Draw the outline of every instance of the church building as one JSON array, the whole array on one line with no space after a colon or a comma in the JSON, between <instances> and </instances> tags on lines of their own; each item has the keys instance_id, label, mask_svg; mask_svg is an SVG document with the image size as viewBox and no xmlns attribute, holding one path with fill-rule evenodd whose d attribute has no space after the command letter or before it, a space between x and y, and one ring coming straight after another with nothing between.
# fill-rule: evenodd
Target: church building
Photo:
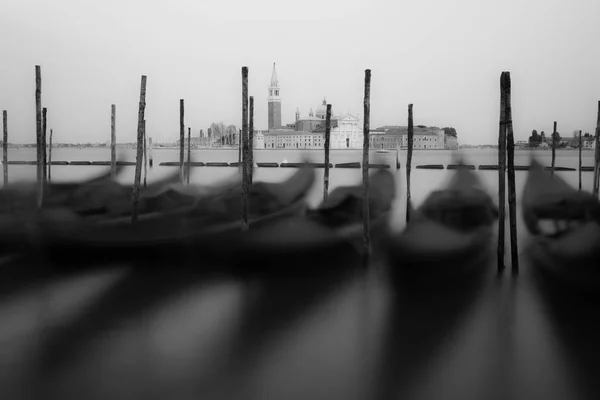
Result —
<instances>
[{"instance_id":1,"label":"church building","mask_svg":"<svg viewBox=\"0 0 600 400\"><path fill-rule=\"evenodd\" d=\"M299 109L295 110L295 124L282 125L280 88L274 62L268 93L268 132L264 132L264 148L323 148L325 131L327 104L325 98L314 114L311 107L308 117L301 118ZM359 119L352 114L331 116L330 149L362 149L363 142L362 131L359 127Z\"/></svg>"}]
</instances>

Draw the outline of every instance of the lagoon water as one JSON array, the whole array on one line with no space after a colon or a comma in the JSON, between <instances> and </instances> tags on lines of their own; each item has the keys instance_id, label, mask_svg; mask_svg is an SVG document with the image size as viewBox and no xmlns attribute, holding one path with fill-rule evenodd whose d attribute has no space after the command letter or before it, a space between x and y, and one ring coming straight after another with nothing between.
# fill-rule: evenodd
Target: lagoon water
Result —
<instances>
[{"instance_id":1,"label":"lagoon water","mask_svg":"<svg viewBox=\"0 0 600 400\"><path fill-rule=\"evenodd\" d=\"M462 156L467 164L498 164L497 150L491 149L463 149L458 151L422 150L414 151L411 175L411 193L414 206L418 206L430 192L442 186L453 171L416 169L415 166L425 164L447 164L455 162L457 156ZM393 173L397 176L398 194L392 224L401 230L404 225L403 213L406 208L406 151L397 152L402 169L396 170L396 152L382 153L371 151L370 162L389 164ZM314 162L324 162L323 150L256 150L254 154L254 162L300 162L307 160ZM52 161L110 161L110 150L106 148L59 148L52 151ZM52 180L56 182L81 181L108 171L109 166L56 166L52 167ZM159 166L161 162L176 162L179 158L179 149L153 149L154 167L148 169L147 181L151 182L176 172L177 167ZM237 174L237 169L233 167L192 167L191 183L209 185ZM238 162L238 149L202 149L192 151L192 160L206 162ZM338 186L359 184L363 176L360 169L331 168L330 173L330 191ZM294 172L295 168L255 168L254 181L281 181ZM532 154L544 165L551 165L551 151L515 151L515 165L528 165ZM32 165L9 165L9 181L35 180L36 168ZM331 150L330 163L335 164L362 160L362 150ZM578 168L578 150L561 150L556 152L556 166ZM476 170L494 197L498 191L498 171L482 171ZM323 169L317 169L317 180L308 197L309 204L316 206L322 197ZM9 149L8 160L35 161L35 149ZM557 173L575 188L578 184L578 171L561 171ZM123 183L133 183L135 166L127 166L117 180ZM527 175L527 171L516 171L517 202ZM135 161L135 149L119 149L118 160ZM593 172L582 172L582 188L591 192L593 177ZM585 150L582 154L582 166L592 166L594 161L594 151Z\"/></svg>"},{"instance_id":2,"label":"lagoon water","mask_svg":"<svg viewBox=\"0 0 600 400\"><path fill-rule=\"evenodd\" d=\"M134 271L123 265L30 284L12 295L0 291L0 386L8 398L50 398L305 399L533 399L594 399L599 392L597 355L600 351L599 330L595 325L597 307L564 294L550 294L536 286L524 259L518 279L493 274L494 261L488 278L474 291L457 288L449 293L425 293L411 298L381 277L377 266L359 273L297 273L291 279L209 279L192 270ZM417 206L430 191L440 186L452 171L412 169L412 196ZM256 162L297 162L307 156L311 161L322 162L321 151L256 151ZM84 166L53 166L53 181L81 180L106 171L108 167ZM109 160L109 149L54 149L53 160ZM193 183L210 184L237 173L234 167L195 167L192 176ZM399 192L394 221L399 230L404 225L406 152L399 152L402 168L396 172ZM154 150L155 167L149 170L149 181L176 171L176 167L158 167L162 161L178 161L178 150ZM415 151L412 164L451 164L454 154L445 151ZM331 169L331 188L361 181L361 169ZM237 151L231 150L193 151L194 161L237 161ZM467 164L497 164L496 150L461 150ZM257 168L254 180L279 181L296 170L292 168ZM34 180L35 166L9 165L10 180ZM361 151L332 151L331 163L361 161ZM577 167L577 151L558 151L556 166ZM493 195L497 193L498 171L477 171ZM10 160L35 160L35 149L10 151ZM318 179L309 197L313 205L321 199L322 169L317 169ZM395 153L372 154L371 162L387 162L395 166ZM578 172L556 172L576 188ZM517 199L528 172L516 171ZM516 152L516 165L528 164L530 152ZM133 167L125 167L122 182L133 182ZM550 152L535 152L544 165L550 165ZM584 189L590 189L593 173L582 173ZM593 165L593 152L585 151L583 165ZM123 153L124 160L134 160L133 150ZM526 236L519 216L520 243ZM340 256L338 263L354 264Z\"/></svg>"}]
</instances>

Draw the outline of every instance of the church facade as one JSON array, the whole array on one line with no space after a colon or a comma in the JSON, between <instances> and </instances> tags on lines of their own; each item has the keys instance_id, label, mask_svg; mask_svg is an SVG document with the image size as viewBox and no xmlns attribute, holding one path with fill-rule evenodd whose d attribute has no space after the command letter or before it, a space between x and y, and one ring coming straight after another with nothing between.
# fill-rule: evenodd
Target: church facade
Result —
<instances>
[{"instance_id":1,"label":"church facade","mask_svg":"<svg viewBox=\"0 0 600 400\"><path fill-rule=\"evenodd\" d=\"M263 133L265 139L262 143L265 148L296 148L300 149L323 148L324 144L327 104L325 98L314 113L311 107L307 117L301 117L299 109L296 110L294 124L282 125L281 108L281 90L277 76L276 67L274 62L270 84L268 88L268 131ZM363 144L362 131L359 126L359 119L351 114L335 115L331 117L330 149L361 149Z\"/></svg>"},{"instance_id":2,"label":"church facade","mask_svg":"<svg viewBox=\"0 0 600 400\"><path fill-rule=\"evenodd\" d=\"M274 62L270 84L268 88L268 131L263 132L264 139L256 143L256 148L285 149L318 149L324 147L327 103L325 98L313 114L312 107L306 117L301 117L298 107L295 113L295 123L282 126L280 88ZM330 134L330 149L362 149L364 141L363 129L357 116L351 114L331 115ZM455 137L447 136L442 128L418 126L414 128L414 149L458 149L458 144ZM385 126L369 131L369 140L371 148L378 149L406 149L408 144L407 137L407 126Z\"/></svg>"}]
</instances>

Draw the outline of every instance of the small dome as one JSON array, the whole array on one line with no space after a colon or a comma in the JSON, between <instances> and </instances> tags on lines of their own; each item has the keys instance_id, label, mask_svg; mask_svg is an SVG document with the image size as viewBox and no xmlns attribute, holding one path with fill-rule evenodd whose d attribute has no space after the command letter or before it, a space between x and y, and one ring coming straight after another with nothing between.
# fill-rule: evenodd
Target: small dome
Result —
<instances>
[{"instance_id":1,"label":"small dome","mask_svg":"<svg viewBox=\"0 0 600 400\"><path fill-rule=\"evenodd\" d=\"M316 113L316 117L318 118L325 119L326 117L327 107L326 100L324 99L321 105L317 108Z\"/></svg>"}]
</instances>

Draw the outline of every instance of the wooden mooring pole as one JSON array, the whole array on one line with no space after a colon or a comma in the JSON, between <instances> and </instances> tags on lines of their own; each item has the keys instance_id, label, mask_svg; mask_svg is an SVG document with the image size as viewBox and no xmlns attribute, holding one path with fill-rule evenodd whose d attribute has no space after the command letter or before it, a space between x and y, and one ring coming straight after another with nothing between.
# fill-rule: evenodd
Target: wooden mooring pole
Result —
<instances>
[{"instance_id":1,"label":"wooden mooring pole","mask_svg":"<svg viewBox=\"0 0 600 400\"><path fill-rule=\"evenodd\" d=\"M557 126L557 121L554 121L553 127L554 125L552 136L552 142L551 140L552 145L551 162L551 177L554 177L555 169L555 162L556 152L555 154L556 146Z\"/></svg>"},{"instance_id":2,"label":"wooden mooring pole","mask_svg":"<svg viewBox=\"0 0 600 400\"><path fill-rule=\"evenodd\" d=\"M249 148L248 153L248 165L247 170L250 189L251 191L251 187L253 179L253 144L254 134L253 136L254 128L254 100L253 96L249 96L249 121L248 144Z\"/></svg>"},{"instance_id":3,"label":"wooden mooring pole","mask_svg":"<svg viewBox=\"0 0 600 400\"><path fill-rule=\"evenodd\" d=\"M595 154L594 175L593 194L597 199L599 194L600 188L600 101L598 101L597 123L595 135Z\"/></svg>"},{"instance_id":4,"label":"wooden mooring pole","mask_svg":"<svg viewBox=\"0 0 600 400\"><path fill-rule=\"evenodd\" d=\"M328 196L329 178L329 167L330 145L331 121L331 112L332 108L331 104L327 104L326 113L325 137L324 144L324 174L323 201L327 200Z\"/></svg>"},{"instance_id":5,"label":"wooden mooring pole","mask_svg":"<svg viewBox=\"0 0 600 400\"><path fill-rule=\"evenodd\" d=\"M579 133L579 137L578 166L578 190L581 191L582 189L582 173L581 175L582 169L582 132L580 129Z\"/></svg>"},{"instance_id":6,"label":"wooden mooring pole","mask_svg":"<svg viewBox=\"0 0 600 400\"><path fill-rule=\"evenodd\" d=\"M5 187L8 183L8 133L7 110L3 110L3 179L4 177L3 183Z\"/></svg>"},{"instance_id":7,"label":"wooden mooring pole","mask_svg":"<svg viewBox=\"0 0 600 400\"><path fill-rule=\"evenodd\" d=\"M183 185L184 181L184 169L183 171L184 163L184 140L185 136L184 113L184 99L180 99L180 158L179 162L180 176L180 181Z\"/></svg>"},{"instance_id":8,"label":"wooden mooring pole","mask_svg":"<svg viewBox=\"0 0 600 400\"><path fill-rule=\"evenodd\" d=\"M149 167L152 168L153 166L153 142L152 137L149 137L148 140L148 145L149 163Z\"/></svg>"},{"instance_id":9,"label":"wooden mooring pole","mask_svg":"<svg viewBox=\"0 0 600 400\"><path fill-rule=\"evenodd\" d=\"M413 104L408 104L408 114L407 149L406 173L407 185L407 194L406 217L406 222L408 223L410 219L411 199L411 169L413 149L414 132L413 121Z\"/></svg>"},{"instance_id":10,"label":"wooden mooring pole","mask_svg":"<svg viewBox=\"0 0 600 400\"><path fill-rule=\"evenodd\" d=\"M509 215L510 240L511 254L511 268L513 273L517 273L519 269L517 231L516 196L515 170L514 159L514 139L512 117L511 94L511 85L510 72L504 72L504 77L503 81L504 91L506 95L506 109L505 113L507 146L508 172L508 193Z\"/></svg>"},{"instance_id":11,"label":"wooden mooring pole","mask_svg":"<svg viewBox=\"0 0 600 400\"><path fill-rule=\"evenodd\" d=\"M112 103L111 108L111 170L110 175L111 173L111 179L115 179L116 175L116 105Z\"/></svg>"},{"instance_id":12,"label":"wooden mooring pole","mask_svg":"<svg viewBox=\"0 0 600 400\"><path fill-rule=\"evenodd\" d=\"M505 115L506 111L506 92L503 84L504 78L504 73L503 71L500 81L500 117L499 128L498 151L499 178L498 197L499 200L498 205L498 235L497 258L497 267L499 272L504 271L505 233L505 205L506 201L505 196L506 184L505 180L506 174L506 119Z\"/></svg>"},{"instance_id":13,"label":"wooden mooring pole","mask_svg":"<svg viewBox=\"0 0 600 400\"><path fill-rule=\"evenodd\" d=\"M242 129L239 129L238 140L238 163L240 163L241 165L242 157Z\"/></svg>"},{"instance_id":14,"label":"wooden mooring pole","mask_svg":"<svg viewBox=\"0 0 600 400\"><path fill-rule=\"evenodd\" d=\"M143 186L147 188L147 151L146 130L146 120L144 120L143 127L143 166L144 170L143 172L144 176L143 181Z\"/></svg>"},{"instance_id":15,"label":"wooden mooring pole","mask_svg":"<svg viewBox=\"0 0 600 400\"><path fill-rule=\"evenodd\" d=\"M47 139L46 141L47 135L47 108L44 107L42 110L42 166L42 178L44 185L47 183Z\"/></svg>"},{"instance_id":16,"label":"wooden mooring pole","mask_svg":"<svg viewBox=\"0 0 600 400\"><path fill-rule=\"evenodd\" d=\"M367 257L370 253L370 232L369 209L369 147L370 113L370 97L371 75L371 70L366 68L365 72L364 95L364 114L363 137L363 149L362 172L362 176L363 182L362 187L363 213L363 229L364 253Z\"/></svg>"},{"instance_id":17,"label":"wooden mooring pole","mask_svg":"<svg viewBox=\"0 0 600 400\"><path fill-rule=\"evenodd\" d=\"M243 65L242 70L242 142L243 146L242 157L242 231L249 231L248 220L249 181L248 172L249 151L248 136L248 67Z\"/></svg>"},{"instance_id":18,"label":"wooden mooring pole","mask_svg":"<svg viewBox=\"0 0 600 400\"><path fill-rule=\"evenodd\" d=\"M187 174L186 178L188 186L190 184L191 166L191 127L188 127L188 131L187 150Z\"/></svg>"},{"instance_id":19,"label":"wooden mooring pole","mask_svg":"<svg viewBox=\"0 0 600 400\"><path fill-rule=\"evenodd\" d=\"M36 113L36 142L37 158L36 162L37 166L37 195L36 199L38 208L42 208L43 196L43 175L42 177L43 170L42 165L43 161L42 144L42 118L41 95L41 70L39 65L35 66L36 87L35 91Z\"/></svg>"},{"instance_id":20,"label":"wooden mooring pole","mask_svg":"<svg viewBox=\"0 0 600 400\"><path fill-rule=\"evenodd\" d=\"M136 224L138 217L138 212L139 198L141 175L141 166L143 155L143 147L144 127L145 118L144 116L145 112L146 82L146 76L142 74L141 81L140 97L138 115L137 140L136 163L133 190L132 224Z\"/></svg>"},{"instance_id":21,"label":"wooden mooring pole","mask_svg":"<svg viewBox=\"0 0 600 400\"><path fill-rule=\"evenodd\" d=\"M48 151L48 181L51 182L51 178L52 160L52 151L53 133L53 129L50 129L50 133Z\"/></svg>"}]
</instances>

